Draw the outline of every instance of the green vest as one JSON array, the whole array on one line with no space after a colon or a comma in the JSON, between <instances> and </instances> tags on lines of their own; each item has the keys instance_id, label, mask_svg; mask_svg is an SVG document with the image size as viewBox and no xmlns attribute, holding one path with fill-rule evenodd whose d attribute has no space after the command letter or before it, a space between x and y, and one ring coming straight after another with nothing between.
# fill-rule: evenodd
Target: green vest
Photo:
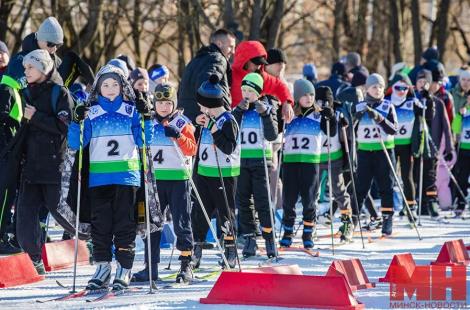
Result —
<instances>
[{"instance_id":1,"label":"green vest","mask_svg":"<svg viewBox=\"0 0 470 310\"><path fill-rule=\"evenodd\" d=\"M19 93L20 85L16 80L11 77L7 75L3 75L0 84L3 84L11 88L13 92L14 98L14 103L12 108L9 114L9 116L15 120L19 123L21 120L23 116L23 111L21 97Z\"/></svg>"}]
</instances>

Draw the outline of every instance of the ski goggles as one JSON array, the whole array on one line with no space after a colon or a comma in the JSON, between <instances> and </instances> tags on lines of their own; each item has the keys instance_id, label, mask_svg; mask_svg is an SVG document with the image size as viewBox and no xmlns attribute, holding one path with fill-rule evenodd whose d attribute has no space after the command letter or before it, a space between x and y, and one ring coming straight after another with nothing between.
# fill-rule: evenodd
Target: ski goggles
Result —
<instances>
[{"instance_id":1,"label":"ski goggles","mask_svg":"<svg viewBox=\"0 0 470 310\"><path fill-rule=\"evenodd\" d=\"M63 45L62 44L58 44L51 42L47 42L47 47L52 48L56 47L59 48Z\"/></svg>"},{"instance_id":2,"label":"ski goggles","mask_svg":"<svg viewBox=\"0 0 470 310\"><path fill-rule=\"evenodd\" d=\"M172 100L173 94L173 89L171 88L167 89L169 90L161 91L157 91L155 92L155 96L157 100Z\"/></svg>"},{"instance_id":3,"label":"ski goggles","mask_svg":"<svg viewBox=\"0 0 470 310\"><path fill-rule=\"evenodd\" d=\"M406 91L410 88L407 86L399 85L395 85L394 88L394 90L399 91Z\"/></svg>"}]
</instances>

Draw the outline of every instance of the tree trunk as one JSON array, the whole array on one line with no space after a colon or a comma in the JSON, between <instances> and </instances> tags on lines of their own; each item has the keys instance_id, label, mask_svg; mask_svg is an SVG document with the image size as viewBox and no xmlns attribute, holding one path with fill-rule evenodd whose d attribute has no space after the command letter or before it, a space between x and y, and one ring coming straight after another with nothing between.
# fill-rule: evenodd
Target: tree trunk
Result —
<instances>
[{"instance_id":1,"label":"tree trunk","mask_svg":"<svg viewBox=\"0 0 470 310\"><path fill-rule=\"evenodd\" d=\"M12 12L13 7L15 3L15 1L13 0L8 0L4 1L0 1L0 40L2 41L6 41L8 26L9 18Z\"/></svg>"},{"instance_id":2,"label":"tree trunk","mask_svg":"<svg viewBox=\"0 0 470 310\"><path fill-rule=\"evenodd\" d=\"M402 61L402 55L401 32L401 24L398 5L400 4L394 0L389 0L390 13L390 17L389 21L391 38L393 43L393 48L394 62L396 63Z\"/></svg>"},{"instance_id":3,"label":"tree trunk","mask_svg":"<svg viewBox=\"0 0 470 310\"><path fill-rule=\"evenodd\" d=\"M261 6L261 0L254 0L251 19L250 24L250 29L249 40L259 40L260 38L260 27L262 15Z\"/></svg>"},{"instance_id":4,"label":"tree trunk","mask_svg":"<svg viewBox=\"0 0 470 310\"><path fill-rule=\"evenodd\" d=\"M419 0L412 0L411 5L411 11L415 13L412 14L412 28L413 32L414 52L414 61L415 65L419 65L421 60L422 49L421 30L420 11L420 7Z\"/></svg>"},{"instance_id":5,"label":"tree trunk","mask_svg":"<svg viewBox=\"0 0 470 310\"><path fill-rule=\"evenodd\" d=\"M439 12L438 24L437 37L437 47L439 51L439 60L443 61L446 50L446 46L447 38L449 34L449 29L448 18L450 6L450 0L441 0L438 12Z\"/></svg>"},{"instance_id":6,"label":"tree trunk","mask_svg":"<svg viewBox=\"0 0 470 310\"><path fill-rule=\"evenodd\" d=\"M332 62L335 62L338 58L339 60L340 50L340 42L341 20L343 16L345 7L345 4L346 0L336 0L334 11L334 22L333 29L332 44L333 50L331 55L332 57Z\"/></svg>"},{"instance_id":7,"label":"tree trunk","mask_svg":"<svg viewBox=\"0 0 470 310\"><path fill-rule=\"evenodd\" d=\"M356 32L353 41L353 50L357 52L362 55L364 51L365 44L367 40L367 24L366 19L368 12L368 0L360 0L359 4L359 8L357 13L356 28ZM378 4L373 4L376 5Z\"/></svg>"},{"instance_id":8,"label":"tree trunk","mask_svg":"<svg viewBox=\"0 0 470 310\"><path fill-rule=\"evenodd\" d=\"M266 43L268 49L276 46L277 39L283 15L284 5L284 0L276 0L274 8L273 14L269 28Z\"/></svg>"},{"instance_id":9,"label":"tree trunk","mask_svg":"<svg viewBox=\"0 0 470 310\"><path fill-rule=\"evenodd\" d=\"M232 0L225 0L224 3L224 16L223 14L224 26L225 28L229 28L232 23L234 22L234 18L233 5Z\"/></svg>"}]
</instances>

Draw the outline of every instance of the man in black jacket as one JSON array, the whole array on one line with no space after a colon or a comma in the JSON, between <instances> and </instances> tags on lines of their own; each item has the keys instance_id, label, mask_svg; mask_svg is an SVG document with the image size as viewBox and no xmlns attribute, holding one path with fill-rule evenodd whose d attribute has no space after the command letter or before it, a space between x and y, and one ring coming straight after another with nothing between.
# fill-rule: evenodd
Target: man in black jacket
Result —
<instances>
[{"instance_id":1,"label":"man in black jacket","mask_svg":"<svg viewBox=\"0 0 470 310\"><path fill-rule=\"evenodd\" d=\"M66 89L60 86L60 76L54 68L54 62L47 51L38 49L24 56L23 61L28 86L19 92L26 103L23 118L23 122L26 132L23 154L24 160L22 179L17 211L17 236L19 243L25 252L28 253L39 273L44 273L44 268L41 258L42 243L39 214L42 207L46 207L53 216L57 217L57 209L60 197L60 187L61 173L59 167L62 161L66 146L65 142L68 125L70 121L72 102ZM59 95L56 103L52 103L52 96L54 87L60 87Z\"/></svg>"},{"instance_id":2,"label":"man in black jacket","mask_svg":"<svg viewBox=\"0 0 470 310\"><path fill-rule=\"evenodd\" d=\"M197 103L196 96L197 90L203 82L208 80L210 76L214 74L218 76L220 81L219 84L223 91L223 97L224 107L230 111L231 101L230 89L231 83L231 68L229 60L233 53L235 48L235 37L233 33L225 29L219 29L212 34L210 40L210 45L202 47L198 52L195 58L190 61L186 67L181 80L178 92L178 102L180 107L184 108L184 113L194 124L196 121L196 117L202 114L201 113Z\"/></svg>"}]
</instances>

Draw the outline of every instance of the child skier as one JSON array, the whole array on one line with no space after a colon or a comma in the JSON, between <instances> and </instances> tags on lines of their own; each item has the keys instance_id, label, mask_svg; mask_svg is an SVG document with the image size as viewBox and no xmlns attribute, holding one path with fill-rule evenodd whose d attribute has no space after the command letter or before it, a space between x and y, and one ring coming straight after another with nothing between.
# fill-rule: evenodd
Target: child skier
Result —
<instances>
[{"instance_id":1,"label":"child skier","mask_svg":"<svg viewBox=\"0 0 470 310\"><path fill-rule=\"evenodd\" d=\"M90 160L90 172L89 176L90 198L92 213L92 236L94 261L97 265L96 271L86 288L90 290L102 289L108 286L111 275L112 247L114 243L117 268L113 284L113 290L122 290L128 287L133 262L136 232L136 220L134 215L137 190L141 183L139 148L143 144L139 113L136 110L133 102L134 94L131 87L123 76L122 71L110 65L106 65L99 70L90 94L91 107L88 112L84 106L79 106L75 109L74 121L69 128L68 137L68 144L71 149L78 150L80 146L80 122L83 121L83 147L89 144Z\"/></svg>"},{"instance_id":2,"label":"child skier","mask_svg":"<svg viewBox=\"0 0 470 310\"><path fill-rule=\"evenodd\" d=\"M353 221L350 196L347 189L343 172L347 154L344 153L342 143L344 139L340 126L347 125L344 114L341 112L342 108L340 104L333 101L333 94L330 88L326 86L321 86L316 89L317 97L317 101L319 106L324 109L327 107L333 107L335 118L329 123L335 125L334 130L329 132L334 132L329 139L325 132L321 133L320 176L324 171L328 173L328 161L330 155L331 161L331 178L332 182L331 187L333 192L330 195L330 199L334 199L333 204L333 215L335 212L336 208L340 208L341 219L342 225L339 230L340 232L340 240L343 242L352 242L354 228L357 224L357 220L354 216L354 224ZM328 139L330 144L328 149Z\"/></svg>"},{"instance_id":3,"label":"child skier","mask_svg":"<svg viewBox=\"0 0 470 310\"><path fill-rule=\"evenodd\" d=\"M222 232L226 257L230 268L234 268L237 256L235 240L235 200L236 178L240 173L240 147L238 143L239 135L239 128L232 114L225 109L223 100L224 92L219 83L219 78L215 75L211 75L209 80L202 83L197 92L197 98L203 117L199 117L204 123L199 143L197 159L197 173L194 173L194 181L202 201L202 207L197 200L192 210L192 224L194 240L193 263L195 268L199 267L202 255L202 248L209 227L201 208L204 207L209 217L217 211L217 222ZM225 206L224 187L226 193L229 206Z\"/></svg>"},{"instance_id":4,"label":"child skier","mask_svg":"<svg viewBox=\"0 0 470 310\"><path fill-rule=\"evenodd\" d=\"M260 223L262 235L265 240L267 256L273 258L276 254L270 212L271 205L267 187L268 183L264 165L272 166L272 147L270 141L274 141L278 136L277 115L277 106L276 101L267 97L259 98L263 88L263 77L257 73L249 73L243 79L241 88L243 99L232 112L240 127L241 135L241 169L237 187L237 201L239 205L240 231L245 237L245 245L242 253L244 257L255 256L257 247L256 242L256 234L257 228L255 219L254 208L256 209ZM254 209L250 200L253 195Z\"/></svg>"},{"instance_id":5,"label":"child skier","mask_svg":"<svg viewBox=\"0 0 470 310\"><path fill-rule=\"evenodd\" d=\"M453 118L452 128L455 134L459 135L459 143L457 163L455 168L457 181L464 194L466 194L469 187L470 165L470 91L466 93L466 105L460 108L454 119ZM454 211L457 217L461 217L465 207L469 203L459 194L457 194L458 200L458 204L456 210Z\"/></svg>"},{"instance_id":6,"label":"child skier","mask_svg":"<svg viewBox=\"0 0 470 310\"><path fill-rule=\"evenodd\" d=\"M155 115L150 128L146 128L146 136L147 144L150 145L153 162L154 174L156 181L161 210L164 215L165 209L169 206L173 221L173 225L177 240L176 247L180 252L181 267L175 282L189 282L191 278L190 264L193 245L193 238L190 219L191 209L189 184L188 180L191 173L191 157L195 155L197 147L194 135L195 128L186 117L176 110L176 89L169 84L164 83L157 86L155 90ZM158 263L160 259L160 241L161 233L157 231L150 234L152 262L152 279L158 279ZM135 274L132 279L133 282L140 282L149 281L148 274L148 267ZM148 254L145 258L147 267L148 265ZM145 242L145 252L149 251ZM145 115L150 110L150 106L147 111L143 111Z\"/></svg>"},{"instance_id":7,"label":"child skier","mask_svg":"<svg viewBox=\"0 0 470 310\"><path fill-rule=\"evenodd\" d=\"M54 62L47 51L37 49L24 56L23 63L28 84L26 88L20 91L22 99L26 104L24 110L22 122L26 128L19 128L25 131L23 154L19 154L19 158L24 158L24 164L22 170L22 180L16 212L17 222L17 236L20 246L30 257L39 274L45 274L44 266L41 257L42 246L44 242L41 233L39 218L41 210L45 207L56 218L60 217L57 210L60 198L60 186L61 176L59 167L65 152L65 139L70 119L72 102L66 89L62 87L61 79L54 66ZM56 101L52 103L55 89L58 89Z\"/></svg>"},{"instance_id":8,"label":"child skier","mask_svg":"<svg viewBox=\"0 0 470 310\"><path fill-rule=\"evenodd\" d=\"M357 193L358 207L361 208L365 198L371 186L372 179L374 179L379 188L381 200L382 226L382 236L389 236L392 234L393 224L393 185L394 181L390 165L384 153L383 146L385 146L385 150L393 159L394 136L397 131L397 121L394 106L387 101L383 101L385 84L384 79L378 74L374 73L369 76L366 81L366 94L365 101L358 103L355 108L355 119L358 123L357 128L357 135L358 149L357 156L358 160L357 175Z\"/></svg>"},{"instance_id":9,"label":"child skier","mask_svg":"<svg viewBox=\"0 0 470 310\"><path fill-rule=\"evenodd\" d=\"M129 80L132 87L136 90L143 93L148 93L149 91L149 76L147 70L146 70L142 68L137 68L130 72Z\"/></svg>"},{"instance_id":10,"label":"child skier","mask_svg":"<svg viewBox=\"0 0 470 310\"><path fill-rule=\"evenodd\" d=\"M284 234L280 242L282 247L290 247L294 236L294 225L296 216L295 207L299 194L302 200L303 210L303 221L304 227L302 237L304 248L313 248L313 240L312 235L315 228L316 216L316 204L319 188L319 168L321 145L321 131L327 132L326 125L327 119L331 119L330 124L330 135L334 136L336 132L336 124L331 107L326 106L322 110L315 100L315 90L313 85L309 80L300 79L294 82L295 115L296 115L291 123L287 125L286 129L282 168L284 185L283 190L283 220Z\"/></svg>"}]
</instances>

